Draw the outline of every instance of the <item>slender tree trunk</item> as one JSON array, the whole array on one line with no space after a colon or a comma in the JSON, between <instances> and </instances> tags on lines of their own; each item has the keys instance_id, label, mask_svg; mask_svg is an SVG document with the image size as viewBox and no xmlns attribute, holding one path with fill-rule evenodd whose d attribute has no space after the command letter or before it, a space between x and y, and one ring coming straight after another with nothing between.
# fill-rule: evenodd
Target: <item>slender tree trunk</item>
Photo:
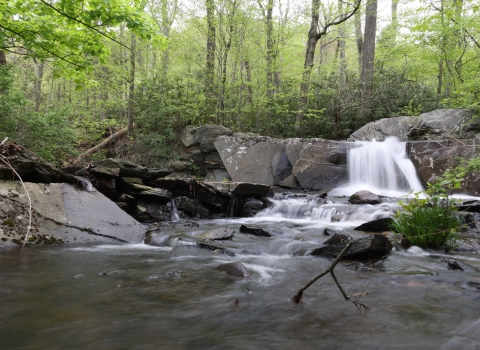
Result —
<instances>
[{"instance_id":1,"label":"slender tree trunk","mask_svg":"<svg viewBox=\"0 0 480 350\"><path fill-rule=\"evenodd\" d=\"M131 41L130 48L131 46L130 58L130 72L129 83L128 106L128 136L132 138L134 131L134 106L135 84L135 70L136 58L135 54L136 48L136 41L135 34L131 33Z\"/></svg>"},{"instance_id":2,"label":"slender tree trunk","mask_svg":"<svg viewBox=\"0 0 480 350\"><path fill-rule=\"evenodd\" d=\"M368 110L368 104L372 94L374 71L375 47L377 16L377 0L368 0L366 7L365 34L364 37L364 49L362 63L361 86L361 100L358 116L363 119L364 119Z\"/></svg>"},{"instance_id":3,"label":"slender tree trunk","mask_svg":"<svg viewBox=\"0 0 480 350\"><path fill-rule=\"evenodd\" d=\"M363 51L364 47L364 43L362 30L361 19L361 12L360 10L355 13L354 18L355 33L357 50L359 72L361 76L362 69Z\"/></svg>"},{"instance_id":4,"label":"slender tree trunk","mask_svg":"<svg viewBox=\"0 0 480 350\"><path fill-rule=\"evenodd\" d=\"M8 64L7 63L6 55L5 51L1 50L0 51L0 66L4 66Z\"/></svg>"},{"instance_id":5,"label":"slender tree trunk","mask_svg":"<svg viewBox=\"0 0 480 350\"><path fill-rule=\"evenodd\" d=\"M391 39L393 44L395 45L396 43L396 39L398 27L398 5L400 0L392 0L391 7L391 14L392 18L391 21L392 31L391 35L392 35Z\"/></svg>"},{"instance_id":6,"label":"slender tree trunk","mask_svg":"<svg viewBox=\"0 0 480 350\"><path fill-rule=\"evenodd\" d=\"M206 61L206 80L205 84L206 106L206 122L215 122L215 101L214 86L215 62L216 40L216 30L214 21L215 11L214 4L214 0L206 0L207 20L207 41L206 48L207 52Z\"/></svg>"},{"instance_id":7,"label":"slender tree trunk","mask_svg":"<svg viewBox=\"0 0 480 350\"><path fill-rule=\"evenodd\" d=\"M338 52L339 64L339 88L341 89L345 86L346 80L346 58L345 45L346 47L345 38L345 31L342 24L339 27ZM338 3L339 12L343 14L343 4L342 0L339 0Z\"/></svg>"},{"instance_id":8,"label":"slender tree trunk","mask_svg":"<svg viewBox=\"0 0 480 350\"><path fill-rule=\"evenodd\" d=\"M252 74L250 64L248 59L244 61L244 65L246 73L246 77L247 97L247 103L250 104L252 103L253 99L252 77Z\"/></svg>"},{"instance_id":9,"label":"slender tree trunk","mask_svg":"<svg viewBox=\"0 0 480 350\"><path fill-rule=\"evenodd\" d=\"M438 76L437 94L440 95L442 94L443 82L443 64L444 62L442 57L439 62L439 70L437 78Z\"/></svg>"},{"instance_id":10,"label":"slender tree trunk","mask_svg":"<svg viewBox=\"0 0 480 350\"><path fill-rule=\"evenodd\" d=\"M267 98L269 101L273 98L274 90L274 50L273 27L273 14L274 0L268 0L265 22L266 22L266 40L267 48L266 53L267 75L266 73L267 81Z\"/></svg>"},{"instance_id":11,"label":"slender tree trunk","mask_svg":"<svg viewBox=\"0 0 480 350\"><path fill-rule=\"evenodd\" d=\"M41 101L42 93L41 95L42 84L44 69L44 62L38 62L35 58L34 61L36 73L36 77L34 85L35 95L35 110L37 113L40 109Z\"/></svg>"}]
</instances>

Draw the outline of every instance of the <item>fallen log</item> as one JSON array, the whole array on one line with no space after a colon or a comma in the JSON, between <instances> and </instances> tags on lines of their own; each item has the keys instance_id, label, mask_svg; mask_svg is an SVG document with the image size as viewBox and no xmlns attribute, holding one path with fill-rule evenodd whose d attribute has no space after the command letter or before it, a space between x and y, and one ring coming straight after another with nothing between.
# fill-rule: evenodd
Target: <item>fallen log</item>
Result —
<instances>
[{"instance_id":1,"label":"fallen log","mask_svg":"<svg viewBox=\"0 0 480 350\"><path fill-rule=\"evenodd\" d=\"M111 142L115 141L123 136L128 133L128 128L124 128L119 131L111 135L106 139L100 143L81 154L74 160L74 164L78 163L85 158L91 155L92 155L108 146Z\"/></svg>"}]
</instances>

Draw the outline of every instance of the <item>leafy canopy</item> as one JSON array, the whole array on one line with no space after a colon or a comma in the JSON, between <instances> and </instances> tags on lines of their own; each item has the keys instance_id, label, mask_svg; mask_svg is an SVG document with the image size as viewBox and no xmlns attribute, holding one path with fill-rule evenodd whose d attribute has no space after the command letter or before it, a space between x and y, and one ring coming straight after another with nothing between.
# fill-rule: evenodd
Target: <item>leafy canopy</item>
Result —
<instances>
[{"instance_id":1,"label":"leafy canopy","mask_svg":"<svg viewBox=\"0 0 480 350\"><path fill-rule=\"evenodd\" d=\"M55 58L56 75L61 75L75 79L76 84L80 86L87 73L91 73L93 64L97 61L102 64L106 63L110 52L107 42L112 41L129 48L118 40L119 34L118 26L123 25L141 39L150 41L158 47L163 47L166 43L166 39L154 21L143 10L145 0L85 0L81 1L69 0L0 0L0 49L35 58L44 61L51 58Z\"/></svg>"}]
</instances>

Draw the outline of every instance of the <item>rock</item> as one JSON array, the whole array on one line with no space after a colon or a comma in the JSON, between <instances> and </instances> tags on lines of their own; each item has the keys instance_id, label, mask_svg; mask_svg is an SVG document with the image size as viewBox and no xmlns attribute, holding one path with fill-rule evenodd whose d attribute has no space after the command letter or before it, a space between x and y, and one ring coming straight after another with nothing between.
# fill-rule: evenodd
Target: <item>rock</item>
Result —
<instances>
[{"instance_id":1,"label":"rock","mask_svg":"<svg viewBox=\"0 0 480 350\"><path fill-rule=\"evenodd\" d=\"M114 200L117 197L116 180L115 178L99 177L101 178L97 178L97 182L96 186L97 190L101 192L103 194L110 199Z\"/></svg>"},{"instance_id":2,"label":"rock","mask_svg":"<svg viewBox=\"0 0 480 350\"><path fill-rule=\"evenodd\" d=\"M32 204L34 211L31 235L28 244L50 244L100 242L129 242L138 243L143 240L146 228L123 211L113 202L99 192L89 192L81 190L72 185L59 183L45 184L25 183L32 200ZM0 181L0 215L3 219L1 227L7 241L0 241L0 246L19 242L25 234L25 228L28 224L28 200L23 188L19 182L5 181ZM15 197L14 192L20 194Z\"/></svg>"},{"instance_id":3,"label":"rock","mask_svg":"<svg viewBox=\"0 0 480 350\"><path fill-rule=\"evenodd\" d=\"M329 236L331 236L337 233L333 230L327 228L325 229L324 230L324 235Z\"/></svg>"},{"instance_id":4,"label":"rock","mask_svg":"<svg viewBox=\"0 0 480 350\"><path fill-rule=\"evenodd\" d=\"M172 256L209 256L213 254L222 254L234 257L236 255L231 250L214 245L205 243L193 242L186 242L180 240L173 248L171 252Z\"/></svg>"},{"instance_id":5,"label":"rock","mask_svg":"<svg viewBox=\"0 0 480 350\"><path fill-rule=\"evenodd\" d=\"M121 209L126 212L128 212L130 209L130 207L128 203L124 202L117 202L119 201L115 202L119 207Z\"/></svg>"},{"instance_id":6,"label":"rock","mask_svg":"<svg viewBox=\"0 0 480 350\"><path fill-rule=\"evenodd\" d=\"M363 224L359 226L354 228L354 230L362 231L367 232L378 232L391 231L392 218L390 217L387 217L383 218L379 218Z\"/></svg>"},{"instance_id":7,"label":"rock","mask_svg":"<svg viewBox=\"0 0 480 350\"><path fill-rule=\"evenodd\" d=\"M208 184L220 192L227 193L231 193L235 195L246 196L269 197L273 197L274 193L270 186L262 184L256 183L234 182L213 182Z\"/></svg>"},{"instance_id":8,"label":"rock","mask_svg":"<svg viewBox=\"0 0 480 350\"><path fill-rule=\"evenodd\" d=\"M459 157L467 159L479 156L480 154L479 148L480 144L480 140L476 139L462 140L453 140L429 141L416 141L407 143L407 154L414 165L420 179L424 184L432 178L442 174L446 169L455 167L458 163ZM461 189L459 192L476 196L480 195L480 183L477 179L479 174L476 172L466 177Z\"/></svg>"},{"instance_id":9,"label":"rock","mask_svg":"<svg viewBox=\"0 0 480 350\"><path fill-rule=\"evenodd\" d=\"M233 181L265 184L270 185L282 185L291 187L296 186L296 180L302 188L311 189L333 188L347 179L346 166L346 151L351 145L347 143L317 139L287 139L283 140L266 137L243 139L224 136L220 136L214 143Z\"/></svg>"},{"instance_id":10,"label":"rock","mask_svg":"<svg viewBox=\"0 0 480 350\"><path fill-rule=\"evenodd\" d=\"M203 206L201 202L185 196L181 196L174 198L175 205L177 209L188 214L189 216L193 217L204 218L208 218L210 215L209 210Z\"/></svg>"},{"instance_id":11,"label":"rock","mask_svg":"<svg viewBox=\"0 0 480 350\"><path fill-rule=\"evenodd\" d=\"M159 188L155 188L143 185L126 183L121 186L121 192L132 196L138 199L145 199L154 200L164 204L169 203L171 199L172 195L170 192Z\"/></svg>"},{"instance_id":12,"label":"rock","mask_svg":"<svg viewBox=\"0 0 480 350\"><path fill-rule=\"evenodd\" d=\"M172 170L162 169L150 169L128 161L113 158L109 158L98 162L94 162L92 167L90 171L94 174L98 171L102 173L109 172L111 173L111 176L132 177L144 179L154 179L167 176L172 173Z\"/></svg>"},{"instance_id":13,"label":"rock","mask_svg":"<svg viewBox=\"0 0 480 350\"><path fill-rule=\"evenodd\" d=\"M298 182L293 174L290 174L280 185L280 186L294 189L300 187L299 183Z\"/></svg>"},{"instance_id":14,"label":"rock","mask_svg":"<svg viewBox=\"0 0 480 350\"><path fill-rule=\"evenodd\" d=\"M378 204L382 202L381 198L377 195L369 191L363 190L357 192L350 196L349 200L349 203L354 204Z\"/></svg>"},{"instance_id":15,"label":"rock","mask_svg":"<svg viewBox=\"0 0 480 350\"><path fill-rule=\"evenodd\" d=\"M107 177L119 177L120 175L120 168L111 168L100 166L96 166L98 167L93 167L90 171L94 176Z\"/></svg>"},{"instance_id":16,"label":"rock","mask_svg":"<svg viewBox=\"0 0 480 350\"><path fill-rule=\"evenodd\" d=\"M121 180L124 183L132 184L136 184L143 185L143 183L142 179L138 178L128 177L122 177Z\"/></svg>"},{"instance_id":17,"label":"rock","mask_svg":"<svg viewBox=\"0 0 480 350\"><path fill-rule=\"evenodd\" d=\"M447 244L446 249L446 251L452 250L458 252L469 252L476 253L480 252L480 243L478 239L474 238L461 238L454 243L453 246L451 246Z\"/></svg>"},{"instance_id":18,"label":"rock","mask_svg":"<svg viewBox=\"0 0 480 350\"><path fill-rule=\"evenodd\" d=\"M199 143L200 145L200 149L204 152L215 152L216 150L214 143L217 137L224 135L228 136L232 134L231 130L220 125L204 125L196 128L191 132Z\"/></svg>"},{"instance_id":19,"label":"rock","mask_svg":"<svg viewBox=\"0 0 480 350\"><path fill-rule=\"evenodd\" d=\"M380 234L372 234L367 237L361 238L355 241L343 258L346 259L360 259L381 257L391 252L392 248L392 245L386 237ZM311 255L329 258L336 258L347 244L347 242L329 245L319 248L312 251Z\"/></svg>"},{"instance_id":20,"label":"rock","mask_svg":"<svg viewBox=\"0 0 480 350\"><path fill-rule=\"evenodd\" d=\"M444 260L447 262L447 266L449 270L455 270L468 271L472 271L476 270L474 268L456 260L450 259L446 259L448 260Z\"/></svg>"},{"instance_id":21,"label":"rock","mask_svg":"<svg viewBox=\"0 0 480 350\"><path fill-rule=\"evenodd\" d=\"M179 193L183 193L188 192L190 187L190 183L186 180L185 179L173 178L157 178L159 179L152 180L147 183L147 185L151 185L151 186L163 188L173 193L174 195L178 195Z\"/></svg>"},{"instance_id":22,"label":"rock","mask_svg":"<svg viewBox=\"0 0 480 350\"><path fill-rule=\"evenodd\" d=\"M196 126L191 125L187 125L182 131L180 137L182 142L185 147L189 148L191 147L199 144L199 141L194 137L193 132L196 128Z\"/></svg>"},{"instance_id":23,"label":"rock","mask_svg":"<svg viewBox=\"0 0 480 350\"><path fill-rule=\"evenodd\" d=\"M207 166L222 167L223 169L224 165L224 164L220 155L216 152L212 153L209 153L205 154L205 162Z\"/></svg>"},{"instance_id":24,"label":"rock","mask_svg":"<svg viewBox=\"0 0 480 350\"><path fill-rule=\"evenodd\" d=\"M214 269L222 271L229 275L239 277L246 277L246 278L250 277L250 275L248 271L244 265L242 263L238 262L234 262L230 263L227 263L219 265Z\"/></svg>"},{"instance_id":25,"label":"rock","mask_svg":"<svg viewBox=\"0 0 480 350\"><path fill-rule=\"evenodd\" d=\"M172 214L170 207L164 204L159 203L155 201L138 200L136 207L136 212L134 213L134 217L141 222L146 223L151 223L161 221L171 220Z\"/></svg>"},{"instance_id":26,"label":"rock","mask_svg":"<svg viewBox=\"0 0 480 350\"><path fill-rule=\"evenodd\" d=\"M205 161L205 155L199 150L195 150L189 155L187 159L191 162L192 162L198 166L203 166ZM171 167L175 169L173 170L179 171L178 170L177 168L176 170L173 165L174 164L176 163L172 163Z\"/></svg>"},{"instance_id":27,"label":"rock","mask_svg":"<svg viewBox=\"0 0 480 350\"><path fill-rule=\"evenodd\" d=\"M240 231L240 232L245 233L254 234L252 235L263 237L271 237L273 236L269 231L268 229L265 229L252 226L242 225L241 224Z\"/></svg>"},{"instance_id":28,"label":"rock","mask_svg":"<svg viewBox=\"0 0 480 350\"><path fill-rule=\"evenodd\" d=\"M198 239L203 240L230 240L232 239L235 232L234 230L227 228L215 228L202 233L196 236Z\"/></svg>"},{"instance_id":29,"label":"rock","mask_svg":"<svg viewBox=\"0 0 480 350\"><path fill-rule=\"evenodd\" d=\"M252 198L248 198L245 202L242 208L240 213L241 217L252 217L256 215L259 212L264 209L264 203L260 200Z\"/></svg>"},{"instance_id":30,"label":"rock","mask_svg":"<svg viewBox=\"0 0 480 350\"><path fill-rule=\"evenodd\" d=\"M395 136L404 141L429 139L433 140L452 139L467 139L478 138L480 131L480 121L477 119L472 119L474 115L474 111L463 109L439 109L416 116L404 116L392 118L387 118L372 122L367 124L355 132L349 137L348 141L367 140L371 140L374 138L378 141L383 141L386 137Z\"/></svg>"},{"instance_id":31,"label":"rock","mask_svg":"<svg viewBox=\"0 0 480 350\"><path fill-rule=\"evenodd\" d=\"M480 282L464 282L459 285L460 288L472 291L479 291L480 293Z\"/></svg>"},{"instance_id":32,"label":"rock","mask_svg":"<svg viewBox=\"0 0 480 350\"><path fill-rule=\"evenodd\" d=\"M327 245L348 243L348 242L353 239L348 235L346 234L336 233L327 240L323 243Z\"/></svg>"}]
</instances>

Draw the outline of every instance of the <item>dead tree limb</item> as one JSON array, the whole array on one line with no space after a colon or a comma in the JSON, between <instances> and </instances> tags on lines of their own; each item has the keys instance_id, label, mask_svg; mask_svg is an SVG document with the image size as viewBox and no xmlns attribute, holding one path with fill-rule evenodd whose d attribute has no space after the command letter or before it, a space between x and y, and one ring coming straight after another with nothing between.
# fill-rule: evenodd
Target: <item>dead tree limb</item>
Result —
<instances>
[{"instance_id":1,"label":"dead tree limb","mask_svg":"<svg viewBox=\"0 0 480 350\"><path fill-rule=\"evenodd\" d=\"M330 273L332 277L343 296L346 301L351 301L357 308L362 314L364 310L369 309L367 306L359 302L359 300L362 296L366 296L369 292L365 290L365 291L361 293L357 293L351 296L348 296L338 281L334 273L334 268L347 252L353 244L354 242L352 239L344 248L332 263L329 267L320 274L311 280L297 292L297 294L291 299L297 304L302 302L302 298L303 292L319 279L325 275Z\"/></svg>"},{"instance_id":2,"label":"dead tree limb","mask_svg":"<svg viewBox=\"0 0 480 350\"><path fill-rule=\"evenodd\" d=\"M120 138L126 134L127 134L128 130L128 128L124 128L119 131L111 135L106 139L100 143L81 154L75 159L74 163L79 163L80 161L86 157L90 156L106 147L112 142Z\"/></svg>"},{"instance_id":3,"label":"dead tree limb","mask_svg":"<svg viewBox=\"0 0 480 350\"><path fill-rule=\"evenodd\" d=\"M353 244L354 242L352 239L344 248L332 263L329 267L320 274L309 281L306 285L302 287L292 299L296 304L301 303L302 299L303 292L319 279L325 275L333 272L333 270L338 263L350 248ZM336 280L335 276L333 280ZM344 293L342 289L341 288L342 293ZM338 281L337 284L338 286Z\"/></svg>"}]
</instances>

